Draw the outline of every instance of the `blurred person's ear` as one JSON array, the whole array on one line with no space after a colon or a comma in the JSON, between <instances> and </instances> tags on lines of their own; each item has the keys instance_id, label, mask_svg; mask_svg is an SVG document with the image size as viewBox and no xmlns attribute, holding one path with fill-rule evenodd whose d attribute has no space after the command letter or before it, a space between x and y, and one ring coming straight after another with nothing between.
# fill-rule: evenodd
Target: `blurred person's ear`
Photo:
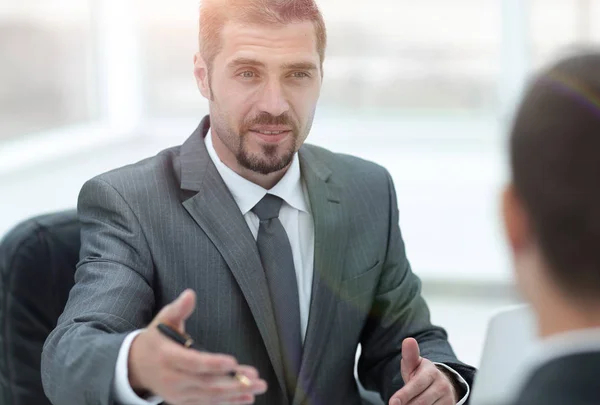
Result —
<instances>
[{"instance_id":1,"label":"blurred person's ear","mask_svg":"<svg viewBox=\"0 0 600 405\"><path fill-rule=\"evenodd\" d=\"M194 55L194 75L196 79L197 85L201 93L206 99L211 100L211 90L209 81L209 77L208 66L199 52Z\"/></svg>"},{"instance_id":2,"label":"blurred person's ear","mask_svg":"<svg viewBox=\"0 0 600 405\"><path fill-rule=\"evenodd\" d=\"M502 212L506 236L514 257L525 250L532 242L532 234L526 212L517 194L513 184L509 184L504 190L502 196Z\"/></svg>"},{"instance_id":3,"label":"blurred person's ear","mask_svg":"<svg viewBox=\"0 0 600 405\"><path fill-rule=\"evenodd\" d=\"M528 214L513 184L509 184L505 189L502 196L502 211L506 236L513 258L514 273L517 289L525 300L537 309L547 307L548 299L555 299L555 295L549 294L548 281L543 270L544 264Z\"/></svg>"}]
</instances>

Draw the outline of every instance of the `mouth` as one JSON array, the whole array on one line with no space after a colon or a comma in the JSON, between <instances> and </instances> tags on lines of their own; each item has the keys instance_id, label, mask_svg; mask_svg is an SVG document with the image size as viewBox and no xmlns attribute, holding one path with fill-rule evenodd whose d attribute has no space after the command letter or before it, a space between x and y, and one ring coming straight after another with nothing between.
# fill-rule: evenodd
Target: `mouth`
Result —
<instances>
[{"instance_id":1,"label":"mouth","mask_svg":"<svg viewBox=\"0 0 600 405\"><path fill-rule=\"evenodd\" d=\"M278 129L272 128L267 129L259 128L254 128L249 130L249 131L262 140L267 143L278 143L285 139L292 131L288 128L282 128Z\"/></svg>"}]
</instances>

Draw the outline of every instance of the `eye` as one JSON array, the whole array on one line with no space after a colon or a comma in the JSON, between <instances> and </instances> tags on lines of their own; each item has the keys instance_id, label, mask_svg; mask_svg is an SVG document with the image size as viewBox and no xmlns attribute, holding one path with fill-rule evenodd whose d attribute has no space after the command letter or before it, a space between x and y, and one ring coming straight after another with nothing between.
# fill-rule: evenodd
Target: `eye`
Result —
<instances>
[{"instance_id":1,"label":"eye","mask_svg":"<svg viewBox=\"0 0 600 405\"><path fill-rule=\"evenodd\" d=\"M253 78L256 76L254 72L250 71L244 71L237 76L239 76L246 79Z\"/></svg>"},{"instance_id":2,"label":"eye","mask_svg":"<svg viewBox=\"0 0 600 405\"><path fill-rule=\"evenodd\" d=\"M309 78L310 76L311 75L306 72L296 72L292 73L292 76L296 78Z\"/></svg>"}]
</instances>

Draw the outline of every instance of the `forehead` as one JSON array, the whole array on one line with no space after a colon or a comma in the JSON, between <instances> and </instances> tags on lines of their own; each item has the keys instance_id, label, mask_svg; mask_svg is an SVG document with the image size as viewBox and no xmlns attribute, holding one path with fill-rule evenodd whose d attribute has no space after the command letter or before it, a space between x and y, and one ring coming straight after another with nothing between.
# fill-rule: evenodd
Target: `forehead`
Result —
<instances>
[{"instance_id":1,"label":"forehead","mask_svg":"<svg viewBox=\"0 0 600 405\"><path fill-rule=\"evenodd\" d=\"M224 26L221 34L222 48L219 56L226 63L239 58L255 59L265 64L288 62L311 62L318 66L319 58L314 24L310 21L301 22L282 25L269 25L245 24L234 22L229 22Z\"/></svg>"}]
</instances>

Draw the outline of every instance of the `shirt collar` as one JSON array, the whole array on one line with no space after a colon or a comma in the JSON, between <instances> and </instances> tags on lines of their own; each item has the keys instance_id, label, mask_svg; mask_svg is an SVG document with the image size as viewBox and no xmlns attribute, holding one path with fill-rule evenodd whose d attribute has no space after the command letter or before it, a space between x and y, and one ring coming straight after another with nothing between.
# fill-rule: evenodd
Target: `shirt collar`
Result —
<instances>
[{"instance_id":1,"label":"shirt collar","mask_svg":"<svg viewBox=\"0 0 600 405\"><path fill-rule=\"evenodd\" d=\"M600 328L593 328L591 329L584 329L576 331L567 332L539 340L534 346L532 351L528 357L527 362L531 370L538 367L552 360L572 355L589 352L600 352Z\"/></svg>"},{"instance_id":2,"label":"shirt collar","mask_svg":"<svg viewBox=\"0 0 600 405\"><path fill-rule=\"evenodd\" d=\"M283 177L272 189L268 190L242 177L231 169L220 160L214 147L212 136L212 132L210 128L205 138L205 143L210 157L241 211L244 216L268 193L278 196L294 209L308 213L308 203L303 189L298 154L294 154L291 165Z\"/></svg>"}]
</instances>

